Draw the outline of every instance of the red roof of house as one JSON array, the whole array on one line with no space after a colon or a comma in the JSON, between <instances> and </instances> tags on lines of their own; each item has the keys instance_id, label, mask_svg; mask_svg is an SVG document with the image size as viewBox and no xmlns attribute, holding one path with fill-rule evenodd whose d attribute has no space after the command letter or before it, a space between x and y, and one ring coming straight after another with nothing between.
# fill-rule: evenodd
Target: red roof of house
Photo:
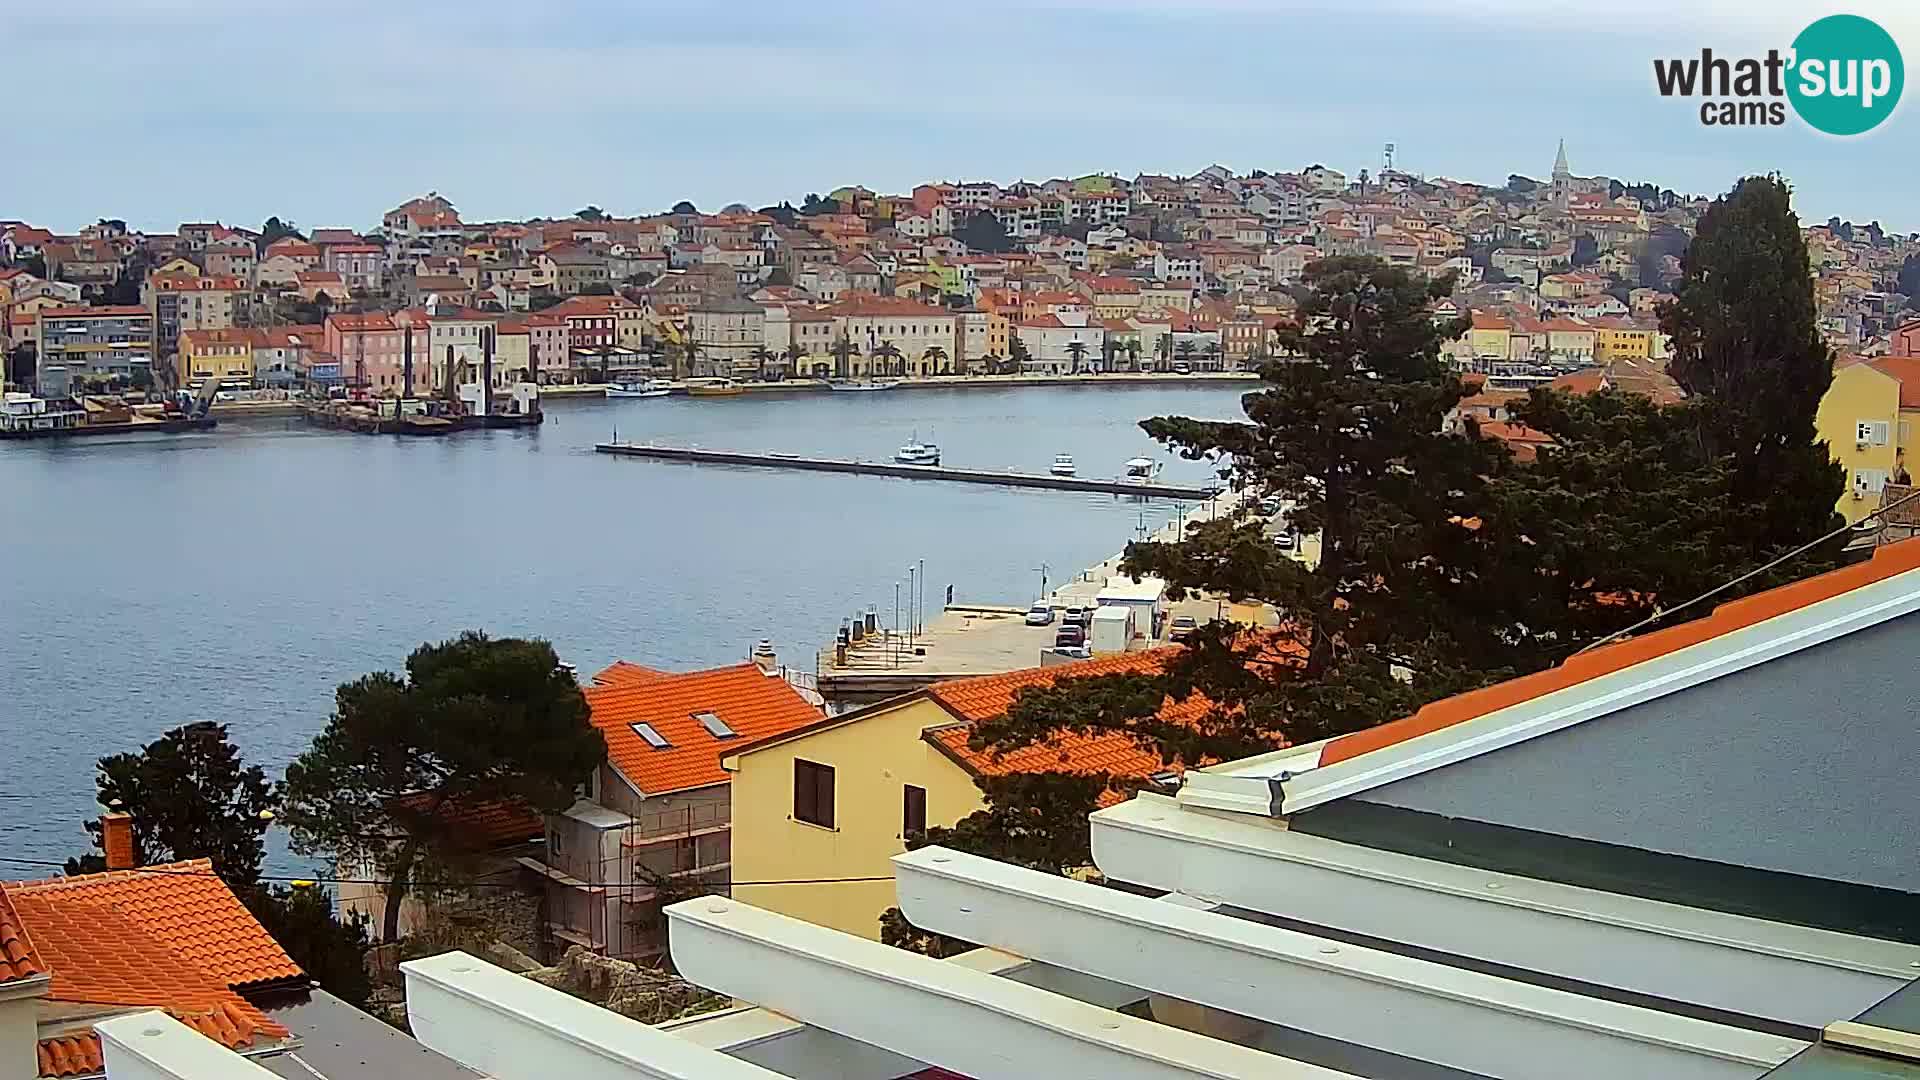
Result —
<instances>
[{"instance_id":1,"label":"red roof of house","mask_svg":"<svg viewBox=\"0 0 1920 1080\"><path fill-rule=\"evenodd\" d=\"M670 673L647 667L620 659L601 671L594 676L594 684L599 686L634 685L667 677Z\"/></svg>"},{"instance_id":2,"label":"red roof of house","mask_svg":"<svg viewBox=\"0 0 1920 1080\"><path fill-rule=\"evenodd\" d=\"M1020 691L1031 686L1048 686L1060 679L1160 671L1172 649L1156 649L1052 666L939 683L929 688L928 695L961 720L957 723L928 729L923 738L974 776L994 776L1032 772L1107 773L1117 778L1144 780L1160 772L1175 771L1155 753L1121 732L1092 736L1058 732L1044 742L999 754L968 747L972 724L1004 715ZM1164 720L1185 723L1197 722L1212 705L1197 695L1178 702L1167 700L1159 715ZM1123 800L1124 792L1110 790L1100 799L1103 807Z\"/></svg>"},{"instance_id":3,"label":"red roof of house","mask_svg":"<svg viewBox=\"0 0 1920 1080\"><path fill-rule=\"evenodd\" d=\"M1323 767L1456 725L1651 660L1920 567L1920 537L1880 547L1871 559L1724 604L1709 616L1577 654L1554 668L1431 703L1411 716L1333 740L1321 750L1320 763Z\"/></svg>"},{"instance_id":4,"label":"red roof of house","mask_svg":"<svg viewBox=\"0 0 1920 1080\"><path fill-rule=\"evenodd\" d=\"M0 886L0 914L10 908L21 940L29 927L36 934L27 954L38 969L51 975L47 998L56 1002L123 1008L159 1008L230 1049L246 1049L287 1039L290 1031L267 1017L235 991L244 985L305 980L303 974L202 859L130 870ZM61 1077L98 1073L103 1066L98 1035L80 1030L38 1042L39 1075Z\"/></svg>"},{"instance_id":5,"label":"red roof of house","mask_svg":"<svg viewBox=\"0 0 1920 1080\"><path fill-rule=\"evenodd\" d=\"M0 984L46 974L46 965L35 950L31 939L11 903L4 888L0 888Z\"/></svg>"},{"instance_id":6,"label":"red roof of house","mask_svg":"<svg viewBox=\"0 0 1920 1080\"><path fill-rule=\"evenodd\" d=\"M822 719L823 714L780 676L767 674L753 663L637 680L632 672L615 673L616 682L584 688L593 724L602 731L607 743L609 761L645 794L654 795L728 782L729 776L720 766L720 757L729 747L790 732ZM721 739L708 732L695 715L710 711L737 735ZM656 750L634 729L635 724L646 724L670 745Z\"/></svg>"},{"instance_id":7,"label":"red roof of house","mask_svg":"<svg viewBox=\"0 0 1920 1080\"><path fill-rule=\"evenodd\" d=\"M52 897L57 903L84 903L113 909L230 987L302 978L302 971L213 872L209 860L198 859L140 869L56 878L6 886L18 905L32 899ZM48 944L43 935L34 939L44 950Z\"/></svg>"},{"instance_id":8,"label":"red roof of house","mask_svg":"<svg viewBox=\"0 0 1920 1080\"><path fill-rule=\"evenodd\" d=\"M1903 409L1920 409L1920 357L1884 356L1868 361L1874 368L1895 379L1899 384L1899 406Z\"/></svg>"}]
</instances>

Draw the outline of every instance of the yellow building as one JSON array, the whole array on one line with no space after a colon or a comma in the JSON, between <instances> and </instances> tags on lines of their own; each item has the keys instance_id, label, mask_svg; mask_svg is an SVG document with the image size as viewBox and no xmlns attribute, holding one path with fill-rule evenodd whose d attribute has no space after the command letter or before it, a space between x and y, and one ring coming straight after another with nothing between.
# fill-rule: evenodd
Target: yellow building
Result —
<instances>
[{"instance_id":1,"label":"yellow building","mask_svg":"<svg viewBox=\"0 0 1920 1080\"><path fill-rule=\"evenodd\" d=\"M255 377L253 354L254 334L248 329L186 330L181 332L176 367L181 387L194 387L210 376L217 376L223 385L251 385Z\"/></svg>"},{"instance_id":2,"label":"yellow building","mask_svg":"<svg viewBox=\"0 0 1920 1080\"><path fill-rule=\"evenodd\" d=\"M1847 472L1847 490L1841 495L1836 509L1852 524L1879 505L1880 488L1891 479L1907 457L1904 444L1911 439L1912 422L1903 418L1903 397L1910 400L1920 392L1920 377L1908 391L1900 378L1881 369L1880 364L1861 362L1838 368L1818 410L1816 420L1817 435L1827 443L1832 456Z\"/></svg>"},{"instance_id":3,"label":"yellow building","mask_svg":"<svg viewBox=\"0 0 1920 1080\"><path fill-rule=\"evenodd\" d=\"M1145 781L1166 767L1125 736L1064 737L1045 746L1014 751L995 758L966 746L971 724L1004 714L1018 689L1055 679L1157 668L1161 655L1151 651L945 683L825 720L795 732L745 745L721 760L733 779L732 871L734 881L821 882L816 884L786 884L739 894L758 906L870 939L878 938L880 914L896 904L889 859L905 850L907 833L933 826L949 826L985 805L975 777L1046 771L1098 771ZM1196 713L1204 706L1191 702L1169 707L1165 715ZM871 877L877 881L819 881Z\"/></svg>"},{"instance_id":4,"label":"yellow building","mask_svg":"<svg viewBox=\"0 0 1920 1080\"><path fill-rule=\"evenodd\" d=\"M1653 358L1656 331L1649 327L1638 326L1628 320L1617 318L1596 318L1588 321L1595 327L1593 357L1596 362L1603 363L1618 360L1644 361Z\"/></svg>"},{"instance_id":5,"label":"yellow building","mask_svg":"<svg viewBox=\"0 0 1920 1080\"><path fill-rule=\"evenodd\" d=\"M1508 319L1492 312L1474 312L1471 316L1471 323L1467 337L1472 356L1476 359L1502 361L1509 359L1511 346L1512 324Z\"/></svg>"}]
</instances>

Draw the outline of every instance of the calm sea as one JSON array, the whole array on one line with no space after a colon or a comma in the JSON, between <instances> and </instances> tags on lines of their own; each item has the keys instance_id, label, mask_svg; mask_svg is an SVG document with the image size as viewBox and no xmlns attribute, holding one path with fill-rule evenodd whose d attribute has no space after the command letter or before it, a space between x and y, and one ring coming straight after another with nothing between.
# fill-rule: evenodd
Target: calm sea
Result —
<instances>
[{"instance_id":1,"label":"calm sea","mask_svg":"<svg viewBox=\"0 0 1920 1080\"><path fill-rule=\"evenodd\" d=\"M326 720L334 686L375 668L398 669L412 646L466 629L548 638L585 675L618 658L678 670L740 661L758 638L771 639L784 662L807 667L840 620L871 603L887 613L908 565L924 560L932 602L951 584L958 601L1024 603L1035 596L1043 563L1055 583L1173 515L1174 503L867 477L667 464L594 455L590 445L608 438L881 458L914 436L941 444L946 464L1044 471L1056 453L1073 453L1083 475L1113 476L1135 454L1167 459L1167 480L1203 480L1205 466L1172 458L1136 427L1148 415L1238 417L1241 387L1081 387L552 403L542 429L411 440L316 431L293 419L230 420L206 435L0 445L0 820L0 856L53 860L85 850L94 760L196 719L224 721L249 758L276 774ZM0 878L31 876L32 870L0 865Z\"/></svg>"}]
</instances>

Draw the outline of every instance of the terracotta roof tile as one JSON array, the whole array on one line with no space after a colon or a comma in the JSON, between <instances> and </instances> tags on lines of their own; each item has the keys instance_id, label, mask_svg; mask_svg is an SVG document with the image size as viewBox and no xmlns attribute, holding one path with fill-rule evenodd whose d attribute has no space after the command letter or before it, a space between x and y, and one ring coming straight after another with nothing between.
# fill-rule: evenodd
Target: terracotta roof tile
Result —
<instances>
[{"instance_id":1,"label":"terracotta roof tile","mask_svg":"<svg viewBox=\"0 0 1920 1080\"><path fill-rule=\"evenodd\" d=\"M0 984L47 974L47 967L36 951L26 929L14 909L4 887L0 887Z\"/></svg>"},{"instance_id":2,"label":"terracotta roof tile","mask_svg":"<svg viewBox=\"0 0 1920 1080\"><path fill-rule=\"evenodd\" d=\"M1899 384L1899 406L1903 409L1920 409L1920 357L1882 356L1869 361L1874 368L1894 378Z\"/></svg>"},{"instance_id":3,"label":"terracotta roof tile","mask_svg":"<svg viewBox=\"0 0 1920 1080\"><path fill-rule=\"evenodd\" d=\"M594 684L599 686L632 685L667 677L670 673L647 667L620 659L594 676Z\"/></svg>"},{"instance_id":4,"label":"terracotta roof tile","mask_svg":"<svg viewBox=\"0 0 1920 1080\"><path fill-rule=\"evenodd\" d=\"M21 918L38 929L42 952L53 973L48 996L53 1001L132 1008L159 1008L233 1050L286 1040L291 1033L235 993L230 983L198 964L165 936L112 903L85 897L85 890L43 889L35 893L30 885L24 889L11 888ZM37 1048L41 1076L69 1076L98 1072L102 1065L97 1034L72 1033L41 1041Z\"/></svg>"},{"instance_id":5,"label":"terracotta roof tile","mask_svg":"<svg viewBox=\"0 0 1920 1080\"><path fill-rule=\"evenodd\" d=\"M963 720L954 724L931 728L922 733L926 740L977 777L1036 772L1108 773L1119 778L1144 780L1159 772L1174 771L1155 753L1123 734L1084 735L1060 732L1044 742L1001 754L971 749L967 744L972 724L1004 715L1019 691L1030 686L1047 686L1062 678L1159 672L1172 649L1158 649L936 684L927 691L940 704ZM1195 696L1179 702L1168 701L1159 715L1173 722L1197 722L1212 705L1205 698ZM1122 791L1108 791L1100 802L1108 806L1126 797Z\"/></svg>"},{"instance_id":6,"label":"terracotta roof tile","mask_svg":"<svg viewBox=\"0 0 1920 1080\"><path fill-rule=\"evenodd\" d=\"M209 860L199 859L126 871L112 871L7 886L29 928L37 924L27 912L27 903L83 904L116 914L230 987L303 978L303 972L245 908L224 882L214 875ZM44 933L35 938L59 978L60 961L48 952Z\"/></svg>"},{"instance_id":7,"label":"terracotta roof tile","mask_svg":"<svg viewBox=\"0 0 1920 1080\"><path fill-rule=\"evenodd\" d=\"M450 798L434 816L454 843L469 851L485 851L542 837L545 830L544 817L524 802L508 799L470 801ZM402 797L393 801L426 819L433 795L422 792Z\"/></svg>"},{"instance_id":8,"label":"terracotta roof tile","mask_svg":"<svg viewBox=\"0 0 1920 1080\"><path fill-rule=\"evenodd\" d=\"M822 714L782 678L766 674L753 663L683 674L667 674L655 679L585 687L593 724L605 734L610 762L645 794L653 795L728 782L729 776L720 766L720 755L734 746L786 733L822 719ZM694 716L699 712L712 712L737 734L735 738L715 738ZM632 727L646 723L670 744L667 748L653 749Z\"/></svg>"},{"instance_id":9,"label":"terracotta roof tile","mask_svg":"<svg viewBox=\"0 0 1920 1080\"><path fill-rule=\"evenodd\" d=\"M1651 660L1920 567L1920 537L1880 547L1871 559L1724 604L1706 617L1607 645L1572 657L1557 667L1431 703L1411 716L1333 740L1321 752L1320 763L1323 767L1465 722Z\"/></svg>"}]
</instances>

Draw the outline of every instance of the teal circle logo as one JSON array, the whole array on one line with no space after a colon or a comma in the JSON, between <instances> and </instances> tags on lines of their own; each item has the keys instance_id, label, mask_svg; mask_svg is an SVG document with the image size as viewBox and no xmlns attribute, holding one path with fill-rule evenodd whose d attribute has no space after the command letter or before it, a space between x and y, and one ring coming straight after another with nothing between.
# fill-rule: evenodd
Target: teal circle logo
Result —
<instances>
[{"instance_id":1,"label":"teal circle logo","mask_svg":"<svg viewBox=\"0 0 1920 1080\"><path fill-rule=\"evenodd\" d=\"M1821 132L1842 136L1858 135L1875 128L1893 112L1903 90L1904 70L1900 52L1892 37L1874 21L1860 16L1843 14L1825 17L1810 24L1794 39L1792 67L1787 89L1792 106L1804 121Z\"/></svg>"}]
</instances>

